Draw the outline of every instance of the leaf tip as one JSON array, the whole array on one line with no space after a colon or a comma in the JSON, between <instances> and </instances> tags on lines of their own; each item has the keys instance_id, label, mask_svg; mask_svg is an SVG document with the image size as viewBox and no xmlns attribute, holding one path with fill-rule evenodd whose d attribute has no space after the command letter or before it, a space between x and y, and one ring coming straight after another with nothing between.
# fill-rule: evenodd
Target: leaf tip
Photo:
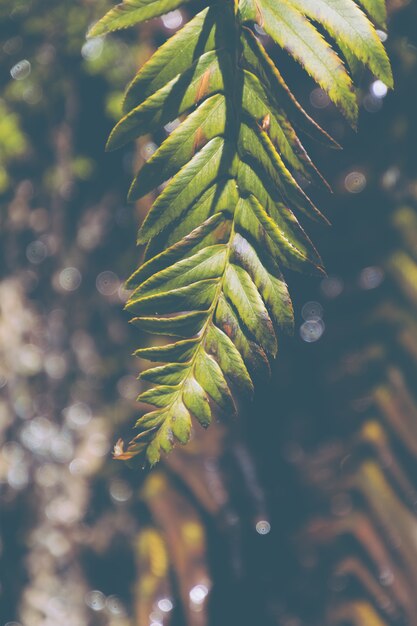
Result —
<instances>
[{"instance_id":1,"label":"leaf tip","mask_svg":"<svg viewBox=\"0 0 417 626\"><path fill-rule=\"evenodd\" d=\"M136 178L135 178L132 183L129 189L127 197L128 202L132 203L133 202L137 201L139 199L140 195L138 192L138 188Z\"/></svg>"},{"instance_id":2,"label":"leaf tip","mask_svg":"<svg viewBox=\"0 0 417 626\"><path fill-rule=\"evenodd\" d=\"M101 32L102 28L101 27L100 20L99 20L90 27L87 32L86 37L88 39L92 39L103 35L105 33Z\"/></svg>"}]
</instances>

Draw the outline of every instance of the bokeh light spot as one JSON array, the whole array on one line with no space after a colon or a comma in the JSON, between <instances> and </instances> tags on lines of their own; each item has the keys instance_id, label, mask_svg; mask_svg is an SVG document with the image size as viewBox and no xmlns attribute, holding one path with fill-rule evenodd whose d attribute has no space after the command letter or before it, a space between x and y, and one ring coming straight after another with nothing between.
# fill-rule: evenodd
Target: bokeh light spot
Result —
<instances>
[{"instance_id":1,"label":"bokeh light spot","mask_svg":"<svg viewBox=\"0 0 417 626\"><path fill-rule=\"evenodd\" d=\"M163 598L158 601L157 605L159 609L163 612L168 612L172 611L173 607L174 606L172 601L168 598Z\"/></svg>"},{"instance_id":2,"label":"bokeh light spot","mask_svg":"<svg viewBox=\"0 0 417 626\"><path fill-rule=\"evenodd\" d=\"M85 598L85 602L92 610L96 611L100 611L104 609L106 601L104 594L98 590L94 590L86 594Z\"/></svg>"},{"instance_id":3,"label":"bokeh light spot","mask_svg":"<svg viewBox=\"0 0 417 626\"><path fill-rule=\"evenodd\" d=\"M329 299L333 299L338 297L343 291L344 287L343 281L339 278L334 276L328 276L321 281L320 288L324 296Z\"/></svg>"},{"instance_id":4,"label":"bokeh light spot","mask_svg":"<svg viewBox=\"0 0 417 626\"><path fill-rule=\"evenodd\" d=\"M310 101L313 107L320 109L324 109L330 104L330 100L328 96L325 91L320 88L314 88L310 94Z\"/></svg>"},{"instance_id":5,"label":"bokeh light spot","mask_svg":"<svg viewBox=\"0 0 417 626\"><path fill-rule=\"evenodd\" d=\"M183 18L180 10L174 10L161 17L164 27L170 30L175 30L179 28L183 22Z\"/></svg>"},{"instance_id":6,"label":"bokeh light spot","mask_svg":"<svg viewBox=\"0 0 417 626\"><path fill-rule=\"evenodd\" d=\"M300 330L300 335L302 340L307 343L313 343L319 340L323 334L325 329L324 323L321 319L319 320L310 320L306 321L301 325Z\"/></svg>"},{"instance_id":7,"label":"bokeh light spot","mask_svg":"<svg viewBox=\"0 0 417 626\"><path fill-rule=\"evenodd\" d=\"M75 291L80 286L82 278L80 272L77 268L71 267L67 267L60 272L59 277L59 283L62 289L66 291Z\"/></svg>"},{"instance_id":8,"label":"bokeh light spot","mask_svg":"<svg viewBox=\"0 0 417 626\"><path fill-rule=\"evenodd\" d=\"M362 289L367 290L375 289L381 284L384 279L384 273L381 267L374 266L370 266L365 268L360 272L359 279L359 284Z\"/></svg>"},{"instance_id":9,"label":"bokeh light spot","mask_svg":"<svg viewBox=\"0 0 417 626\"><path fill-rule=\"evenodd\" d=\"M91 60L92 61L98 59L101 55L103 51L104 43L103 38L97 37L98 38L93 38L89 40L82 46L81 53L83 57L87 60Z\"/></svg>"},{"instance_id":10,"label":"bokeh light spot","mask_svg":"<svg viewBox=\"0 0 417 626\"><path fill-rule=\"evenodd\" d=\"M271 527L270 523L266 520L259 520L256 524L255 529L256 527L256 532L261 535L264 535L269 534L270 530L271 532Z\"/></svg>"},{"instance_id":11,"label":"bokeh light spot","mask_svg":"<svg viewBox=\"0 0 417 626\"><path fill-rule=\"evenodd\" d=\"M378 98L383 98L387 95L388 89L388 88L383 81L379 80L377 80L372 83L371 88L371 93Z\"/></svg>"},{"instance_id":12,"label":"bokeh light spot","mask_svg":"<svg viewBox=\"0 0 417 626\"><path fill-rule=\"evenodd\" d=\"M367 183L365 175L361 172L357 171L351 171L345 178L344 184L347 191L351 193L355 193L356 194L362 192L365 188Z\"/></svg>"},{"instance_id":13,"label":"bokeh light spot","mask_svg":"<svg viewBox=\"0 0 417 626\"><path fill-rule=\"evenodd\" d=\"M27 59L23 59L17 63L11 68L10 73L11 77L15 80L24 80L30 75L31 71L31 63Z\"/></svg>"},{"instance_id":14,"label":"bokeh light spot","mask_svg":"<svg viewBox=\"0 0 417 626\"><path fill-rule=\"evenodd\" d=\"M318 302L314 301L310 301L305 303L302 309L302 316L305 321L312 320L318 320L322 318L323 314L323 309L322 305Z\"/></svg>"},{"instance_id":15,"label":"bokeh light spot","mask_svg":"<svg viewBox=\"0 0 417 626\"><path fill-rule=\"evenodd\" d=\"M209 592L208 586L201 584L195 586L190 590L189 594L190 602L196 605L201 605L204 601Z\"/></svg>"},{"instance_id":16,"label":"bokeh light spot","mask_svg":"<svg viewBox=\"0 0 417 626\"><path fill-rule=\"evenodd\" d=\"M127 482L117 479L111 481L109 489L111 497L114 501L122 503L122 502L126 502L131 498L133 493L131 487Z\"/></svg>"},{"instance_id":17,"label":"bokeh light spot","mask_svg":"<svg viewBox=\"0 0 417 626\"><path fill-rule=\"evenodd\" d=\"M97 277L96 282L96 287L99 292L103 295L108 296L114 295L118 290L120 286L120 280L114 272L110 271L105 271L100 273Z\"/></svg>"},{"instance_id":18,"label":"bokeh light spot","mask_svg":"<svg viewBox=\"0 0 417 626\"><path fill-rule=\"evenodd\" d=\"M43 262L47 256L47 248L45 244L40 240L36 240L27 245L26 252L26 256L29 261L33 264L39 264Z\"/></svg>"}]
</instances>

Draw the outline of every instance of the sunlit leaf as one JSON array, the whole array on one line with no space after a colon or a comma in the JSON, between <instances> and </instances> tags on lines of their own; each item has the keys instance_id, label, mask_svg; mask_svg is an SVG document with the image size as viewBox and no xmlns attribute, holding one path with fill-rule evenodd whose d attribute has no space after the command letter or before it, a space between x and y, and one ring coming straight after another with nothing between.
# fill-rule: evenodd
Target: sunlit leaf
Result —
<instances>
[{"instance_id":1,"label":"sunlit leaf","mask_svg":"<svg viewBox=\"0 0 417 626\"><path fill-rule=\"evenodd\" d=\"M269 375L271 359L277 354L279 331L293 332L293 311L284 274L286 269L312 273L323 273L321 259L297 219L300 215L327 221L302 189L300 180L327 186L308 156L297 132L308 135L332 147L338 147L332 138L304 111L266 51L251 30L257 23L277 45L288 52L329 96L353 127L357 123L358 105L353 81L358 67L365 66L389 87L393 81L387 56L370 18L380 25L385 21L385 8L380 0L241 0L232 4L212 1L171 38L141 68L127 89L123 116L109 137L108 149L114 149L145 134L162 131L173 120L177 124L137 174L129 192L133 201L164 185L139 229L138 243L146 245L143 263L127 282L133 290L126 308L134 314L133 323L148 333L177 338L173 342L137 350L137 356L161 364L144 371L141 378L152 386L140 395L140 400L157 408L141 416L137 424L140 432L120 458L145 453L151 465L159 460L161 453L170 451L176 441L187 443L194 419L206 428L217 413L235 413L237 394L252 395L255 379ZM183 5L181 0L128 0L118 5L94 26L90 34L95 36L142 22Z\"/></svg>"}]
</instances>

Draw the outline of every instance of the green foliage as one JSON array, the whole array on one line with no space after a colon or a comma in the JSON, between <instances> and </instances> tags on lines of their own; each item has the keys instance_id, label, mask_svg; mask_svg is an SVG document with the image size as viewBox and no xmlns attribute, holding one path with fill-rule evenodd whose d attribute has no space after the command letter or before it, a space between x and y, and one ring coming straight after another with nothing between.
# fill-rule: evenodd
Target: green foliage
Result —
<instances>
[{"instance_id":1,"label":"green foliage","mask_svg":"<svg viewBox=\"0 0 417 626\"><path fill-rule=\"evenodd\" d=\"M23 155L28 148L26 139L19 126L19 119L17 115L9 110L4 101L0 100L0 194L7 190L10 182L7 171L3 166L9 161Z\"/></svg>"},{"instance_id":2,"label":"green foliage","mask_svg":"<svg viewBox=\"0 0 417 626\"><path fill-rule=\"evenodd\" d=\"M127 282L133 292L126 308L135 315L134 323L148 332L174 337L173 342L136 351L140 357L162 364L141 375L154 386L140 395L140 400L156 407L138 420L139 434L118 458L129 458L145 451L151 465L172 448L174 441L188 442L193 417L206 427L217 409L229 413L235 411L236 390L251 395L256 372L265 373L277 351L277 330L292 331L293 311L282 269L321 273L321 260L296 218L295 213L324 218L295 181L298 176L323 185L322 179L305 152L295 128L331 145L335 143L302 109L250 27L257 23L282 48L298 61L334 102L352 126L356 125L358 107L352 79L340 53L352 70L360 63L391 87L392 75L386 53L370 20L354 0L232 0L210 3L162 46L141 69L126 92L123 117L109 137L108 148L113 149L180 118L180 124L148 160L134 180L128 196L134 201L170 179L155 201L139 231L138 242L147 246L144 263ZM90 36L97 36L156 17L181 5L181 0L127 0L113 9L91 29ZM368 0L360 3L379 26L385 22L385 5L379 0ZM340 52L321 33L325 30Z\"/></svg>"}]
</instances>

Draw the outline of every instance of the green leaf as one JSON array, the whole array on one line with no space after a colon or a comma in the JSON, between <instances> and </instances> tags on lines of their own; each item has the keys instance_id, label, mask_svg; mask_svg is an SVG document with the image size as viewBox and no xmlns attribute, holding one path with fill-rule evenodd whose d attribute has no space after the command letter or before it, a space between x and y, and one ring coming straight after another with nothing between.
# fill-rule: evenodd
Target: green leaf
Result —
<instances>
[{"instance_id":1,"label":"green leaf","mask_svg":"<svg viewBox=\"0 0 417 626\"><path fill-rule=\"evenodd\" d=\"M274 146L291 168L309 180L313 180L321 185L328 186L318 171L313 165L287 117L278 108L258 78L251 72L244 70L244 85L242 101L245 113L251 118L257 121L259 126L263 125L265 120L269 121L267 133Z\"/></svg>"},{"instance_id":2,"label":"green leaf","mask_svg":"<svg viewBox=\"0 0 417 626\"><path fill-rule=\"evenodd\" d=\"M198 333L201 329L208 316L208 311L197 312L199 311L182 315L178 315L169 317L156 316L152 317L138 317L131 319L133 323L142 330L149 333L166 335L170 336L189 337Z\"/></svg>"},{"instance_id":3,"label":"green leaf","mask_svg":"<svg viewBox=\"0 0 417 626\"><path fill-rule=\"evenodd\" d=\"M387 18L386 4L385 0L358 0L358 1L378 26L385 27L386 25L386 16Z\"/></svg>"},{"instance_id":4,"label":"green leaf","mask_svg":"<svg viewBox=\"0 0 417 626\"><path fill-rule=\"evenodd\" d=\"M225 246L221 244L213 245L204 248L193 255L181 260L153 275L139 286L132 294L131 299L135 299L139 297L149 296L153 293L158 293L160 287L164 285L164 290L178 288L186 286L196 281L219 277L223 273L226 261L227 252Z\"/></svg>"},{"instance_id":5,"label":"green leaf","mask_svg":"<svg viewBox=\"0 0 417 626\"><path fill-rule=\"evenodd\" d=\"M224 153L232 151L231 145L225 144L222 138L216 137L203 147L181 171L172 179L168 185L158 197L143 223L138 236L138 243L144 243L179 218L186 209L195 203L199 195L207 189L218 177Z\"/></svg>"},{"instance_id":6,"label":"green leaf","mask_svg":"<svg viewBox=\"0 0 417 626\"><path fill-rule=\"evenodd\" d=\"M188 361L193 355L199 344L198 338L181 341L163 346L158 346L146 348L138 349L134 354L139 357L152 361L158 362L175 363L182 363Z\"/></svg>"},{"instance_id":7,"label":"green leaf","mask_svg":"<svg viewBox=\"0 0 417 626\"><path fill-rule=\"evenodd\" d=\"M177 440L181 443L184 444L188 442L190 435L192 422L190 413L187 409L182 402L177 404L173 413L172 422L172 431Z\"/></svg>"},{"instance_id":8,"label":"green leaf","mask_svg":"<svg viewBox=\"0 0 417 626\"><path fill-rule=\"evenodd\" d=\"M250 70L262 83L267 92L269 97L273 99L279 110L285 111L290 121L298 128L307 135L329 147L336 148L340 148L336 141L310 117L302 107L290 90L282 76L268 55L266 51L249 29L243 27L242 32L243 60L244 67Z\"/></svg>"},{"instance_id":9,"label":"green leaf","mask_svg":"<svg viewBox=\"0 0 417 626\"><path fill-rule=\"evenodd\" d=\"M230 220L234 214L232 209L236 205L238 198L236 180L229 178L225 180L220 178L203 194L193 206L188 209L181 219L167 234L167 244L169 245L182 239L188 236L189 232L196 228L198 224L206 220L210 219L210 215L214 212L221 212L221 219L214 229L206 233L204 239L199 243L197 247L208 245L219 242L228 242L230 231Z\"/></svg>"},{"instance_id":10,"label":"green leaf","mask_svg":"<svg viewBox=\"0 0 417 626\"><path fill-rule=\"evenodd\" d=\"M347 49L372 71L375 76L384 82L390 87L394 86L391 68L387 55L374 27L355 3L350 0L290 0L292 5L301 13L323 25L331 36L340 44Z\"/></svg>"},{"instance_id":11,"label":"green leaf","mask_svg":"<svg viewBox=\"0 0 417 626\"><path fill-rule=\"evenodd\" d=\"M140 378L158 385L177 385L184 379L189 369L188 364L176 363L169 363L169 364L148 369L141 373Z\"/></svg>"},{"instance_id":12,"label":"green leaf","mask_svg":"<svg viewBox=\"0 0 417 626\"><path fill-rule=\"evenodd\" d=\"M214 358L201 350L196 360L195 367L195 378L201 386L218 406L226 412L235 412L235 408L231 392L220 367Z\"/></svg>"},{"instance_id":13,"label":"green leaf","mask_svg":"<svg viewBox=\"0 0 417 626\"><path fill-rule=\"evenodd\" d=\"M119 148L128 142L144 134L152 132L165 125L189 110L209 96L224 89L224 73L220 68L215 51L203 55L187 70L172 80L127 114L116 126L110 135L107 145L107 150L113 150ZM224 64L230 65L230 60L225 56Z\"/></svg>"},{"instance_id":14,"label":"green leaf","mask_svg":"<svg viewBox=\"0 0 417 626\"><path fill-rule=\"evenodd\" d=\"M92 27L88 34L90 38L104 35L110 32L126 28L177 9L177 8L189 0L125 0L112 9L97 23Z\"/></svg>"},{"instance_id":15,"label":"green leaf","mask_svg":"<svg viewBox=\"0 0 417 626\"><path fill-rule=\"evenodd\" d=\"M167 40L142 67L128 87L123 104L123 108L125 113L138 106L150 96L193 65L197 58L215 48L215 29L217 12L215 7L205 9L199 13L180 30Z\"/></svg>"},{"instance_id":16,"label":"green leaf","mask_svg":"<svg viewBox=\"0 0 417 626\"><path fill-rule=\"evenodd\" d=\"M220 135L224 135L226 122L226 112L224 98L219 95L214 95L205 101L180 124L164 142L161 146L142 167L132 184L129 194L131 198L136 199L140 198L178 172L182 167L188 163L197 151L212 139Z\"/></svg>"},{"instance_id":17,"label":"green leaf","mask_svg":"<svg viewBox=\"0 0 417 626\"><path fill-rule=\"evenodd\" d=\"M185 287L175 289L168 291L163 291L149 296L139 297L132 297L128 302L126 306L128 310L141 315L152 313L153 314L167 314L171 312L178 312L188 310L205 310L211 304L217 285L217 281L213 280L201 280Z\"/></svg>"},{"instance_id":18,"label":"green leaf","mask_svg":"<svg viewBox=\"0 0 417 626\"><path fill-rule=\"evenodd\" d=\"M290 209L296 209L310 217L317 217L322 220L326 221L324 217L302 190L286 167L270 140L266 133L260 129L256 130L247 125L245 121L241 126L238 147L238 152L244 162L248 162L254 170L262 172L268 179L269 184L276 188L279 192L282 200L287 204Z\"/></svg>"},{"instance_id":19,"label":"green leaf","mask_svg":"<svg viewBox=\"0 0 417 626\"><path fill-rule=\"evenodd\" d=\"M230 305L222 295L216 307L215 320L216 323L231 340L241 354L251 376L256 376L258 373L260 378L269 377L270 373L270 368L268 359L263 349L254 341L245 334L235 313Z\"/></svg>"},{"instance_id":20,"label":"green leaf","mask_svg":"<svg viewBox=\"0 0 417 626\"><path fill-rule=\"evenodd\" d=\"M211 355L217 360L222 370L231 381L242 391L248 395L252 396L254 389L252 381L241 355L229 337L215 325L211 325L207 334L206 344L206 348Z\"/></svg>"},{"instance_id":21,"label":"green leaf","mask_svg":"<svg viewBox=\"0 0 417 626\"><path fill-rule=\"evenodd\" d=\"M328 187L302 145L299 132L334 148L340 146L305 112L263 46L249 29L258 23L278 45L287 51L329 96L353 126L356 122L358 106L353 80L364 65L389 87L393 83L388 59L372 23L358 5L380 26L385 20L385 4L380 0L245 0L224 2L208 0L208 5L166 42L138 72L125 93L124 115L110 135L107 149L115 149L141 136L154 133L164 139L133 180L128 199L136 200L162 186L139 230L138 243L146 245L142 264L126 283L133 291L125 307L135 315L132 321L139 329L160 336L161 345L140 348L135 355L158 364L140 374L151 385L138 399L155 407L137 420L139 432L120 459L145 454L151 466L176 444L189 441L193 419L206 428L218 413L234 414L239 395L252 396L255 381L270 376L270 359L276 355L280 330L292 332L294 322L292 305L283 272L288 269L315 274L323 273L322 261L298 220L300 215L327 221L303 190L306 181ZM127 0L110 11L91 31L92 37L135 24L182 6L182 0ZM167 136L166 124L177 121L176 129ZM348 61L350 76L337 51ZM170 344L163 337L180 338Z\"/></svg>"},{"instance_id":22,"label":"green leaf","mask_svg":"<svg viewBox=\"0 0 417 626\"><path fill-rule=\"evenodd\" d=\"M260 0L247 3L242 15L244 21L257 21L280 47L285 49L297 60L328 95L344 114L350 123L355 127L358 113L358 106L351 79L347 73L342 62L336 53L317 30L293 5L292 0L281 0L277 2L273 0Z\"/></svg>"},{"instance_id":23,"label":"green leaf","mask_svg":"<svg viewBox=\"0 0 417 626\"><path fill-rule=\"evenodd\" d=\"M275 275L267 270L254 249L247 240L237 233L232 240L232 252L231 257L233 262L239 264L249 275L252 279L265 304L272 319L277 325L292 332L294 322L291 302L286 284L276 264L271 267Z\"/></svg>"},{"instance_id":24,"label":"green leaf","mask_svg":"<svg viewBox=\"0 0 417 626\"><path fill-rule=\"evenodd\" d=\"M277 349L277 344L272 322L266 308L256 287L249 274L242 268L231 263L227 268L225 280L224 291L226 297L238 313L239 317L244 325L250 332L267 354L276 355Z\"/></svg>"},{"instance_id":25,"label":"green leaf","mask_svg":"<svg viewBox=\"0 0 417 626\"><path fill-rule=\"evenodd\" d=\"M171 263L176 261L200 243L219 223L222 218L221 213L217 213L211 216L188 234L188 235L148 261L138 268L132 275L127 282L127 287L132 288L138 285L156 272L169 266Z\"/></svg>"},{"instance_id":26,"label":"green leaf","mask_svg":"<svg viewBox=\"0 0 417 626\"><path fill-rule=\"evenodd\" d=\"M322 274L322 262L316 251L294 216L285 206L272 196L254 171L247 165L241 163L238 173L238 180L241 191L247 193L249 197L242 203L249 202L247 211L240 209L237 218L238 222L249 233L253 234L261 244L266 232L268 238L265 242L270 250L273 257L283 262L285 266L295 270L302 271L318 269ZM251 212L255 215L263 230L259 230L258 223L252 219Z\"/></svg>"},{"instance_id":27,"label":"green leaf","mask_svg":"<svg viewBox=\"0 0 417 626\"><path fill-rule=\"evenodd\" d=\"M171 386L157 386L159 387L154 387L144 392L139 395L138 400L147 403L152 404L158 407L164 407L169 406L172 402L178 395L179 388Z\"/></svg>"},{"instance_id":28,"label":"green leaf","mask_svg":"<svg viewBox=\"0 0 417 626\"><path fill-rule=\"evenodd\" d=\"M212 415L208 397L202 386L199 384L195 378L191 377L185 382L183 396L185 405L193 415L195 415L198 420L203 427L207 427L211 423Z\"/></svg>"}]
</instances>

